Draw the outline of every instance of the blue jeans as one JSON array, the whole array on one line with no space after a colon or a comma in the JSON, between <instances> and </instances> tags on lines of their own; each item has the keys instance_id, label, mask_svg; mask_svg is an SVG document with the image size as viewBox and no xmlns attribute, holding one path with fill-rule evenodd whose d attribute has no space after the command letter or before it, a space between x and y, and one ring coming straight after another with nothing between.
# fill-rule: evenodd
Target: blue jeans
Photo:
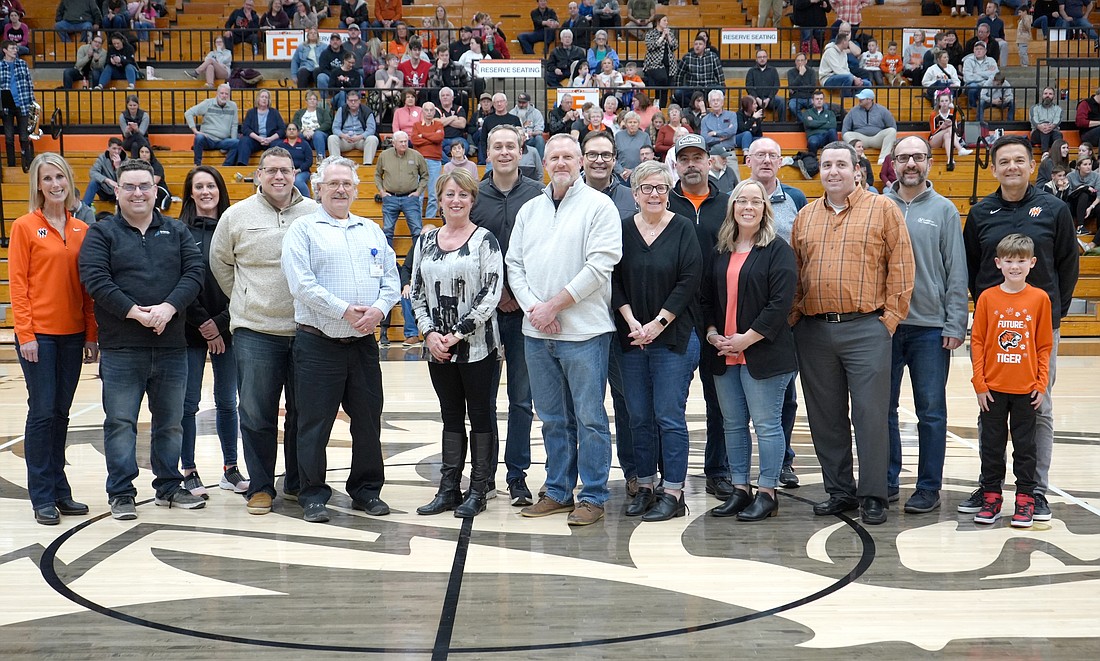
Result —
<instances>
[{"instance_id":1,"label":"blue jeans","mask_svg":"<svg viewBox=\"0 0 1100 661\"><path fill-rule=\"evenodd\" d=\"M830 129L824 132L815 134L806 138L807 146L808 151L816 155L820 149L826 145L839 139L836 129Z\"/></svg>"},{"instance_id":2,"label":"blue jeans","mask_svg":"<svg viewBox=\"0 0 1100 661\"><path fill-rule=\"evenodd\" d=\"M1051 25L1050 17L1046 15L1033 17L1033 28L1041 30L1044 38L1048 38Z\"/></svg>"},{"instance_id":3,"label":"blue jeans","mask_svg":"<svg viewBox=\"0 0 1100 661\"><path fill-rule=\"evenodd\" d=\"M525 355L525 339L522 333L523 313L497 313L497 319L500 338L504 348L508 404L507 426L504 459L507 470L506 481L526 477L526 471L531 465L531 430L533 419L532 394ZM491 397L491 415L496 421L496 399L500 381L498 374Z\"/></svg>"},{"instance_id":4,"label":"blue jeans","mask_svg":"<svg viewBox=\"0 0 1100 661\"><path fill-rule=\"evenodd\" d=\"M103 349L100 356L100 374L102 382L102 400L105 416L103 425L104 451L108 474L106 485L108 497L138 495L132 481L139 476L136 452L138 418L143 398L148 394L148 407L152 417L150 439L150 464L155 477L152 483L158 498L165 498L179 490L183 478L178 469L182 439L181 423L187 372L186 350L182 348L143 348Z\"/></svg>"},{"instance_id":5,"label":"blue jeans","mask_svg":"<svg viewBox=\"0 0 1100 661\"><path fill-rule=\"evenodd\" d=\"M295 176L294 186L304 197L311 198L310 185L311 172L306 171L297 173Z\"/></svg>"},{"instance_id":6,"label":"blue jeans","mask_svg":"<svg viewBox=\"0 0 1100 661\"><path fill-rule=\"evenodd\" d=\"M439 214L438 201L436 193L436 183L440 175L442 167L442 161L433 159L426 159L429 175L427 198L427 205L425 215L429 218L440 218Z\"/></svg>"},{"instance_id":7,"label":"blue jeans","mask_svg":"<svg viewBox=\"0 0 1100 661\"><path fill-rule=\"evenodd\" d=\"M612 339L609 351L609 360L608 379L612 400L615 419L615 435L616 455L625 480L638 477L631 426L631 420L628 410L624 389L621 363L623 354L621 346L616 339Z\"/></svg>"},{"instance_id":8,"label":"blue jeans","mask_svg":"<svg viewBox=\"0 0 1100 661\"><path fill-rule=\"evenodd\" d=\"M978 121L981 122L985 119L985 113L986 109L991 109L1004 108L1005 113L1004 117L1004 121L1014 121L1015 109L1015 101L1010 101L1000 107L989 104L983 100L979 100L978 107Z\"/></svg>"},{"instance_id":9,"label":"blue jeans","mask_svg":"<svg viewBox=\"0 0 1100 661\"><path fill-rule=\"evenodd\" d=\"M735 143L743 152L747 150L754 140L759 139L759 138L753 136L751 132L747 131L738 132L734 137Z\"/></svg>"},{"instance_id":10,"label":"blue jeans","mask_svg":"<svg viewBox=\"0 0 1100 661\"><path fill-rule=\"evenodd\" d=\"M1056 27L1063 28L1081 28L1087 30L1087 34L1090 39L1096 41L1097 39L1097 32L1093 29L1089 20L1083 17L1077 17L1079 18L1074 18L1069 21L1059 18L1056 22Z\"/></svg>"},{"instance_id":11,"label":"blue jeans","mask_svg":"<svg viewBox=\"0 0 1100 661\"><path fill-rule=\"evenodd\" d=\"M613 334L608 332L583 341L572 342L525 337L525 354L529 373L538 374L540 378L532 380L532 391L536 410L543 425L544 446L546 453L546 495L560 503L572 502L578 476L583 483L578 500L602 507L609 497L607 485L611 456L609 424L604 406L606 387L609 343ZM573 419L568 415L571 404Z\"/></svg>"},{"instance_id":12,"label":"blue jeans","mask_svg":"<svg viewBox=\"0 0 1100 661\"><path fill-rule=\"evenodd\" d=\"M852 86L856 78L850 74L835 74L826 79L821 86L828 89L840 89L843 97L852 96L856 93ZM864 78L862 83L866 86L870 86L871 82Z\"/></svg>"},{"instance_id":13,"label":"blue jeans","mask_svg":"<svg viewBox=\"0 0 1100 661\"><path fill-rule=\"evenodd\" d=\"M83 196L82 201L86 206L91 206L98 194L100 199L110 202L113 204L117 202L116 196L107 189L106 186L101 187L95 180L90 180Z\"/></svg>"},{"instance_id":14,"label":"blue jeans","mask_svg":"<svg viewBox=\"0 0 1100 661\"><path fill-rule=\"evenodd\" d=\"M323 131L319 129L314 131L311 141L311 145L315 153L323 160L326 155L328 135Z\"/></svg>"},{"instance_id":15,"label":"blue jeans","mask_svg":"<svg viewBox=\"0 0 1100 661\"><path fill-rule=\"evenodd\" d=\"M28 491L32 507L36 509L53 505L57 500L71 497L72 493L65 474L65 452L70 409L81 371L85 334L53 335L38 334L35 338L38 344L38 362L28 362L17 352L28 392L28 409L25 427L24 449L28 478ZM16 337L16 348L20 343Z\"/></svg>"},{"instance_id":16,"label":"blue jeans","mask_svg":"<svg viewBox=\"0 0 1100 661\"><path fill-rule=\"evenodd\" d=\"M787 107L790 115L793 119L793 121L800 121L800 113L802 109L812 108L812 100L803 98L793 98L788 101Z\"/></svg>"},{"instance_id":17,"label":"blue jeans","mask_svg":"<svg viewBox=\"0 0 1100 661\"><path fill-rule=\"evenodd\" d=\"M298 410L294 393L293 349L295 337L272 335L238 327L234 332L233 338L239 396L240 425L245 461L250 479L248 497L260 492L275 496L275 467L278 448L278 423L280 408L280 395L285 392L285 416L283 446L284 460L286 467L285 490L299 490L297 447Z\"/></svg>"},{"instance_id":18,"label":"blue jeans","mask_svg":"<svg viewBox=\"0 0 1100 661\"><path fill-rule=\"evenodd\" d=\"M913 391L917 426L919 451L916 488L938 492L941 488L946 445L947 417L946 387L951 353L943 347L943 329L900 324L892 337L891 398L888 414L888 425L890 441L890 456L888 468L888 486L899 487L902 462L902 453L898 409L904 369L908 367Z\"/></svg>"},{"instance_id":19,"label":"blue jeans","mask_svg":"<svg viewBox=\"0 0 1100 661\"><path fill-rule=\"evenodd\" d=\"M140 42L144 42L148 41L148 37L149 29L155 28L155 22L133 20L133 28L138 32L138 39Z\"/></svg>"},{"instance_id":20,"label":"blue jeans","mask_svg":"<svg viewBox=\"0 0 1100 661\"><path fill-rule=\"evenodd\" d=\"M745 365L728 365L725 373L714 377L725 423L727 453L731 468L731 481L738 485L749 485L752 454L752 443L749 427L750 418L757 437L759 460L759 487L776 488L785 453L785 442L782 424L782 414L785 392L795 373L789 372L759 380L752 377Z\"/></svg>"},{"instance_id":21,"label":"blue jeans","mask_svg":"<svg viewBox=\"0 0 1100 661\"><path fill-rule=\"evenodd\" d=\"M237 375L232 346L227 344L225 353L210 355L214 381L215 428L221 444L223 463L226 467L237 465L238 420L237 401ZM205 367L208 350L203 347L187 347L188 372L182 421L183 435L181 454L181 467L186 470L195 468L195 449L197 433L196 416L200 404Z\"/></svg>"},{"instance_id":22,"label":"blue jeans","mask_svg":"<svg viewBox=\"0 0 1100 661\"><path fill-rule=\"evenodd\" d=\"M392 246L398 214L403 212L411 235L414 240L420 235L422 227L422 215L421 198L417 193L404 196L390 195L382 198L383 231L390 246Z\"/></svg>"},{"instance_id":23,"label":"blue jeans","mask_svg":"<svg viewBox=\"0 0 1100 661\"><path fill-rule=\"evenodd\" d=\"M540 42L544 43L544 51L548 49L549 45L555 40L555 31L552 29L544 28L538 30L519 34L518 38L523 54L534 54L534 44Z\"/></svg>"},{"instance_id":24,"label":"blue jeans","mask_svg":"<svg viewBox=\"0 0 1100 661\"><path fill-rule=\"evenodd\" d=\"M194 165L202 165L203 150L227 150L227 159L232 158L237 147L238 139L234 138L216 139L210 137L200 132L201 133L195 135L193 144L194 160Z\"/></svg>"},{"instance_id":25,"label":"blue jeans","mask_svg":"<svg viewBox=\"0 0 1100 661\"><path fill-rule=\"evenodd\" d=\"M699 359L699 346L697 336L692 332L685 353L677 353L664 344L651 344L643 350L636 348L622 353L621 363L627 406L629 411L634 454L640 484L656 484L658 453L663 459L662 475L665 488L682 489L687 473L689 444L685 410L689 387Z\"/></svg>"},{"instance_id":26,"label":"blue jeans","mask_svg":"<svg viewBox=\"0 0 1100 661\"><path fill-rule=\"evenodd\" d=\"M103 70L99 80L99 85L105 87L108 85L111 80L118 80L125 79L129 85L135 85L137 77L137 68L132 64L127 64L123 67L108 64Z\"/></svg>"},{"instance_id":27,"label":"blue jeans","mask_svg":"<svg viewBox=\"0 0 1100 661\"><path fill-rule=\"evenodd\" d=\"M90 21L80 22L74 22L62 20L56 22L54 28L59 34L60 40L64 43L71 43L72 40L69 33L74 32L82 32L82 41L88 41L87 35L94 25Z\"/></svg>"}]
</instances>

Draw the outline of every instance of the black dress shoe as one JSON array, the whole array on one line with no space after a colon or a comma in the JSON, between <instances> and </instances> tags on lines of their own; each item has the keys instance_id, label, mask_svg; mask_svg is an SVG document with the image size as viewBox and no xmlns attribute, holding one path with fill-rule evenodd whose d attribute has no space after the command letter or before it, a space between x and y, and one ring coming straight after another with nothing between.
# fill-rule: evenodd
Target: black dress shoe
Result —
<instances>
[{"instance_id":1,"label":"black dress shoe","mask_svg":"<svg viewBox=\"0 0 1100 661\"><path fill-rule=\"evenodd\" d=\"M886 503L881 499L872 497L863 498L863 503L861 515L862 522L869 525L879 525L885 523L887 520Z\"/></svg>"},{"instance_id":2,"label":"black dress shoe","mask_svg":"<svg viewBox=\"0 0 1100 661\"><path fill-rule=\"evenodd\" d=\"M365 501L353 499L353 509L363 511L367 514L373 516L382 516L390 514L390 508L385 502L378 497L372 497Z\"/></svg>"},{"instance_id":3,"label":"black dress shoe","mask_svg":"<svg viewBox=\"0 0 1100 661\"><path fill-rule=\"evenodd\" d=\"M60 522L60 514L57 508L51 505L33 510L36 522L43 525L58 525Z\"/></svg>"},{"instance_id":4,"label":"black dress shoe","mask_svg":"<svg viewBox=\"0 0 1100 661\"><path fill-rule=\"evenodd\" d=\"M758 490L755 499L752 504L737 514L738 521L759 521L771 517L777 516L778 512L778 503L774 496L762 491Z\"/></svg>"},{"instance_id":5,"label":"black dress shoe","mask_svg":"<svg viewBox=\"0 0 1100 661\"><path fill-rule=\"evenodd\" d=\"M784 464L781 469L780 474L779 481L782 486L786 488L799 488L799 479L792 465L790 464Z\"/></svg>"},{"instance_id":6,"label":"black dress shoe","mask_svg":"<svg viewBox=\"0 0 1100 661\"><path fill-rule=\"evenodd\" d=\"M625 510L625 516L632 517L642 516L651 509L656 502L656 497L653 490L648 487L639 487L638 492Z\"/></svg>"},{"instance_id":7,"label":"black dress shoe","mask_svg":"<svg viewBox=\"0 0 1100 661\"><path fill-rule=\"evenodd\" d=\"M681 492L679 497L675 497L670 494L666 493L659 497L651 509L642 516L642 521L648 522L665 521L674 518L685 516L686 512L686 504L684 498L683 492Z\"/></svg>"},{"instance_id":8,"label":"black dress shoe","mask_svg":"<svg viewBox=\"0 0 1100 661\"><path fill-rule=\"evenodd\" d=\"M734 493L736 489L728 477L708 478L705 483L705 489L706 493L714 495L718 499L724 501L729 499Z\"/></svg>"},{"instance_id":9,"label":"black dress shoe","mask_svg":"<svg viewBox=\"0 0 1100 661\"><path fill-rule=\"evenodd\" d=\"M856 499L851 497L831 496L829 500L815 504L813 507L814 514L818 516L826 516L839 514L859 508L859 503Z\"/></svg>"},{"instance_id":10,"label":"black dress shoe","mask_svg":"<svg viewBox=\"0 0 1100 661\"><path fill-rule=\"evenodd\" d=\"M457 491L447 491L437 493L433 501L416 509L417 513L421 515L434 515L451 510L458 506L461 501L461 494ZM354 503L353 503L353 508L360 509Z\"/></svg>"},{"instance_id":11,"label":"black dress shoe","mask_svg":"<svg viewBox=\"0 0 1100 661\"><path fill-rule=\"evenodd\" d=\"M75 501L71 497L59 499L54 503L61 515L85 515L89 513L89 508L86 504Z\"/></svg>"},{"instance_id":12,"label":"black dress shoe","mask_svg":"<svg viewBox=\"0 0 1100 661\"><path fill-rule=\"evenodd\" d=\"M309 503L304 506L304 510L303 517L304 521L312 523L324 523L329 521L330 519L327 509L323 503Z\"/></svg>"},{"instance_id":13,"label":"black dress shoe","mask_svg":"<svg viewBox=\"0 0 1100 661\"><path fill-rule=\"evenodd\" d=\"M733 494L721 505L711 510L710 515L716 517L728 517L737 515L746 508L753 502L753 498L751 494L741 489L735 489Z\"/></svg>"}]
</instances>

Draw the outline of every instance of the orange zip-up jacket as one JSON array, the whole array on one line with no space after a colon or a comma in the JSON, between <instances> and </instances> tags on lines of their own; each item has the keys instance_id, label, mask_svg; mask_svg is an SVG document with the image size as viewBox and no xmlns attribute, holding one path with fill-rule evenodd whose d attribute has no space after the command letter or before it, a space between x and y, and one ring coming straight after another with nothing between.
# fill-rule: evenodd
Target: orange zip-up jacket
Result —
<instances>
[{"instance_id":1,"label":"orange zip-up jacket","mask_svg":"<svg viewBox=\"0 0 1100 661\"><path fill-rule=\"evenodd\" d=\"M92 300L80 281L78 271L78 258L88 226L68 213L64 239L49 223L42 212L38 210L14 220L9 250L9 278L16 335L20 344L35 340L37 334L66 335L85 332L87 341L97 341L97 331Z\"/></svg>"}]
</instances>

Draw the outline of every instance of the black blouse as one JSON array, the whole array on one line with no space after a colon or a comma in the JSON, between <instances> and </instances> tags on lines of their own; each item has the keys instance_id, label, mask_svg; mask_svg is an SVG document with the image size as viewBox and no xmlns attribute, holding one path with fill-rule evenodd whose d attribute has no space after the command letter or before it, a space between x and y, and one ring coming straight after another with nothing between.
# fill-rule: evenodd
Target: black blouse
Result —
<instances>
[{"instance_id":1,"label":"black blouse","mask_svg":"<svg viewBox=\"0 0 1100 661\"><path fill-rule=\"evenodd\" d=\"M636 319L644 325L656 318L663 308L676 315L655 341L669 346L676 353L683 353L686 349L694 323L691 312L691 305L698 290L702 274L702 259L693 221L679 214L674 214L668 225L656 238L651 245L647 245L636 226L633 215L623 217L623 254L612 275L612 304L618 337L625 352L638 348L631 345L630 330L618 309L629 303Z\"/></svg>"}]
</instances>

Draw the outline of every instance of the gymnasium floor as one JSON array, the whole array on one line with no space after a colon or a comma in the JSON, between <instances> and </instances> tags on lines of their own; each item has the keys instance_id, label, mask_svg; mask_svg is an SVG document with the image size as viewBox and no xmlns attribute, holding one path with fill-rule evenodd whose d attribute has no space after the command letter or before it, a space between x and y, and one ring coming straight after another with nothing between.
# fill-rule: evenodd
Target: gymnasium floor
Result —
<instances>
[{"instance_id":1,"label":"gymnasium floor","mask_svg":"<svg viewBox=\"0 0 1100 661\"><path fill-rule=\"evenodd\" d=\"M977 485L976 405L969 386L969 360L954 358L949 391L949 438L942 509L928 515L906 515L895 504L886 525L865 528L854 518L812 516L810 504L824 497L805 418L800 410L795 439L802 488L782 492L780 516L758 524L705 516L718 502L702 491L703 405L698 381L694 382L688 411L692 442L687 518L645 524L623 517L624 487L620 470L613 466L608 516L590 528L569 529L563 516L524 520L502 494L473 522L414 513L434 495L441 425L424 363L394 348L383 366L386 394L383 438L387 464L386 498L394 513L377 519L352 510L342 487L350 452L346 419L337 421L329 451L333 520L324 526L303 523L299 506L277 497L272 515L249 516L239 495L217 489L220 455L214 429L209 372L200 416L199 467L212 492L202 511L165 510L151 504L147 420L139 429L139 519L125 523L110 518L105 498L99 382L87 367L73 406L68 456L75 497L92 505L90 517L66 517L56 528L35 524L27 498L21 439L26 408L23 379L16 363L0 363L0 655L5 658L324 659L362 655L413 659L721 659L759 656L774 659L1094 659L1100 657L1100 441L1096 429L1098 357L1060 357L1055 400L1056 440L1050 499L1055 519L1024 531L1010 528L1006 519L982 530L954 508ZM906 459L901 502L912 492L916 442L908 385L902 396ZM542 445L536 438L528 484L535 490L542 481Z\"/></svg>"}]
</instances>

